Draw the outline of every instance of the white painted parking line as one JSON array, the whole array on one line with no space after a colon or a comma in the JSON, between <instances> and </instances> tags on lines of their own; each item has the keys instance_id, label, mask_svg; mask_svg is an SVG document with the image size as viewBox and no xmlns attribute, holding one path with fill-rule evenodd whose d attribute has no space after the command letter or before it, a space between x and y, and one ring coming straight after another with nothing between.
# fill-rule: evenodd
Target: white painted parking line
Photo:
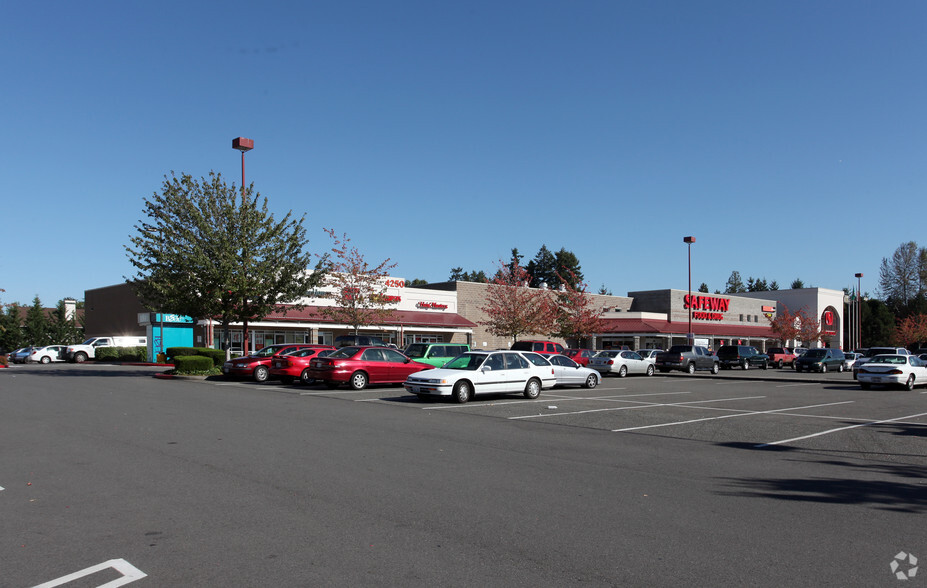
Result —
<instances>
[{"instance_id":1,"label":"white painted parking line","mask_svg":"<svg viewBox=\"0 0 927 588\"><path fill-rule=\"evenodd\" d=\"M783 440L753 446L756 448L761 448L779 445L807 439L837 432L863 427L887 423L902 421L906 419L927 416L927 413L921 413L910 415L893 419L889 419L874 421L832 429L809 435Z\"/></svg>"},{"instance_id":2,"label":"white painted parking line","mask_svg":"<svg viewBox=\"0 0 927 588\"><path fill-rule=\"evenodd\" d=\"M776 388L799 387L813 386L818 385L815 383L793 383L789 384L779 384L775 386Z\"/></svg>"},{"instance_id":3,"label":"white painted parking line","mask_svg":"<svg viewBox=\"0 0 927 588\"><path fill-rule=\"evenodd\" d=\"M109 568L113 568L124 576L98 586L98 588L116 588L147 577L147 575L130 564L123 559L114 559L102 563L36 586L35 588L51 588L64 585L73 581L93 574Z\"/></svg>"},{"instance_id":4,"label":"white painted parking line","mask_svg":"<svg viewBox=\"0 0 927 588\"><path fill-rule=\"evenodd\" d=\"M515 420L537 418L543 418L551 416L566 416L578 414L613 411L642 409L649 408L662 407L689 406L715 402L720 402L738 400L748 400L765 398L765 396L754 396L751 397L715 399L700 401L695 401L679 403L647 403L639 401L626 401L638 403L634 406L625 406L586 410L582 411L554 413L508 417L509 420Z\"/></svg>"},{"instance_id":5,"label":"white painted parking line","mask_svg":"<svg viewBox=\"0 0 927 588\"><path fill-rule=\"evenodd\" d=\"M715 417L696 419L636 427L612 430L612 432L626 432L646 429L688 424L723 419L756 415L780 413L786 411L795 410L852 403L856 401L846 401L842 402L838 402L777 409L765 411L753 411Z\"/></svg>"},{"instance_id":6,"label":"white painted parking line","mask_svg":"<svg viewBox=\"0 0 927 588\"><path fill-rule=\"evenodd\" d=\"M589 397L583 396L578 397L574 396L564 396L545 394L542 398L531 400L527 399L523 400L514 400L505 402L495 401L491 401L480 403L471 402L464 404L455 404L421 407L425 410L456 409L474 407L501 406L515 404L550 402L552 399L561 402L588 400L621 401L626 398L672 395L689 394L692 392L684 391L678 392L667 392L640 394Z\"/></svg>"}]
</instances>

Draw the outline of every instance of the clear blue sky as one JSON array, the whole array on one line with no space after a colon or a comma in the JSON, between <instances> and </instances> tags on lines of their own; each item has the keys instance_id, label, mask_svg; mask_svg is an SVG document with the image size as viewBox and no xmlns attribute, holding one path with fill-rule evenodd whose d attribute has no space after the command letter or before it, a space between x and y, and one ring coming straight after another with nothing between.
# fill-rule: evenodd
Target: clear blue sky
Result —
<instances>
[{"instance_id":1,"label":"clear blue sky","mask_svg":"<svg viewBox=\"0 0 927 588\"><path fill-rule=\"evenodd\" d=\"M839 289L855 283L854 272L864 272L863 289L875 293L880 262L906 240L927 244L924 189L927 184L927 2L575 1L525 1L117 2L10 2L3 7L0 163L3 199L0 301L30 303L37 294L45 305L133 275L124 248L142 214L142 199L154 193L170 170L204 176L213 170L240 184L240 156L230 145L237 135L255 140L245 171L275 213L305 213L312 252L329 247L323 226L347 234L372 263L391 257L398 277L443 281L452 267L491 272L516 246L528 262L542 245L576 253L591 291L604 285L617 295L640 289L687 288L686 235L697 236L692 249L693 283L721 290L733 270L787 286L798 277L807 285Z\"/></svg>"}]
</instances>

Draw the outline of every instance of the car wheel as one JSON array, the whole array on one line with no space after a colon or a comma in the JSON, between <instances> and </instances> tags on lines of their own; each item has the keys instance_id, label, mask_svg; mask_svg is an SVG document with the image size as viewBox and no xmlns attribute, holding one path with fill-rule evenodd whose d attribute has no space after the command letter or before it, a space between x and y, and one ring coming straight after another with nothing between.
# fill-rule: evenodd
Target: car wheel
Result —
<instances>
[{"instance_id":1,"label":"car wheel","mask_svg":"<svg viewBox=\"0 0 927 588\"><path fill-rule=\"evenodd\" d=\"M584 387L590 389L595 388L598 384L598 377L594 374L590 374L587 378L585 382Z\"/></svg>"},{"instance_id":2,"label":"car wheel","mask_svg":"<svg viewBox=\"0 0 927 588\"><path fill-rule=\"evenodd\" d=\"M838 372L841 373L844 371L844 365L842 364L841 363L838 367Z\"/></svg>"},{"instance_id":3,"label":"car wheel","mask_svg":"<svg viewBox=\"0 0 927 588\"><path fill-rule=\"evenodd\" d=\"M720 368L718 363L714 363L710 372L715 375L719 374Z\"/></svg>"},{"instance_id":4,"label":"car wheel","mask_svg":"<svg viewBox=\"0 0 927 588\"><path fill-rule=\"evenodd\" d=\"M696 367L694 363L689 363L687 367L687 373L692 374L696 373Z\"/></svg>"},{"instance_id":5,"label":"car wheel","mask_svg":"<svg viewBox=\"0 0 927 588\"><path fill-rule=\"evenodd\" d=\"M300 380L302 384L307 385L315 383L315 379L309 376L309 370L305 368L300 375Z\"/></svg>"},{"instance_id":6,"label":"car wheel","mask_svg":"<svg viewBox=\"0 0 927 588\"><path fill-rule=\"evenodd\" d=\"M258 366L253 373L253 379L257 382L263 382L267 380L269 374L268 369L264 366Z\"/></svg>"},{"instance_id":7,"label":"car wheel","mask_svg":"<svg viewBox=\"0 0 927 588\"><path fill-rule=\"evenodd\" d=\"M869 390L871 387L870 383L868 383L860 382L860 385L861 389L865 390Z\"/></svg>"},{"instance_id":8,"label":"car wheel","mask_svg":"<svg viewBox=\"0 0 927 588\"><path fill-rule=\"evenodd\" d=\"M353 390L363 390L367 386L368 382L368 377L363 371L358 371L353 373L350 379L350 384Z\"/></svg>"},{"instance_id":9,"label":"car wheel","mask_svg":"<svg viewBox=\"0 0 927 588\"><path fill-rule=\"evenodd\" d=\"M618 374L619 377L626 377L627 375L627 367L623 365L623 366L620 367Z\"/></svg>"},{"instance_id":10,"label":"car wheel","mask_svg":"<svg viewBox=\"0 0 927 588\"><path fill-rule=\"evenodd\" d=\"M762 369L765 370L769 369L768 368L768 364L765 360L762 365Z\"/></svg>"},{"instance_id":11,"label":"car wheel","mask_svg":"<svg viewBox=\"0 0 927 588\"><path fill-rule=\"evenodd\" d=\"M743 370L748 370L749 368L749 360L744 359L742 363L742 366L741 366Z\"/></svg>"},{"instance_id":12,"label":"car wheel","mask_svg":"<svg viewBox=\"0 0 927 588\"><path fill-rule=\"evenodd\" d=\"M82 363L86 361L87 361L88 357L86 353L82 352L77 352L74 357L74 361L77 363Z\"/></svg>"},{"instance_id":13,"label":"car wheel","mask_svg":"<svg viewBox=\"0 0 927 588\"><path fill-rule=\"evenodd\" d=\"M778 369L782 369L783 367L783 359L782 361L781 359L777 361L776 366Z\"/></svg>"},{"instance_id":14,"label":"car wheel","mask_svg":"<svg viewBox=\"0 0 927 588\"><path fill-rule=\"evenodd\" d=\"M533 378L528 381L525 389L523 394L526 398L531 399L535 399L539 397L541 390L541 385L540 381L535 378Z\"/></svg>"},{"instance_id":15,"label":"car wheel","mask_svg":"<svg viewBox=\"0 0 927 588\"><path fill-rule=\"evenodd\" d=\"M287 385L293 383L295 379L293 376L281 376L280 378L282 383Z\"/></svg>"},{"instance_id":16,"label":"car wheel","mask_svg":"<svg viewBox=\"0 0 927 588\"><path fill-rule=\"evenodd\" d=\"M461 380L456 383L452 392L452 397L455 402L461 404L468 402L471 396L471 387L469 381Z\"/></svg>"},{"instance_id":17,"label":"car wheel","mask_svg":"<svg viewBox=\"0 0 927 588\"><path fill-rule=\"evenodd\" d=\"M914 389L915 383L915 378L914 374L910 374L904 386L906 390L910 391Z\"/></svg>"},{"instance_id":18,"label":"car wheel","mask_svg":"<svg viewBox=\"0 0 927 588\"><path fill-rule=\"evenodd\" d=\"M51 360L49 356L43 356L40 361L42 364L46 364L50 363Z\"/></svg>"},{"instance_id":19,"label":"car wheel","mask_svg":"<svg viewBox=\"0 0 927 588\"><path fill-rule=\"evenodd\" d=\"M653 376L655 371L653 366L651 365L649 366L648 366L646 374L648 376Z\"/></svg>"},{"instance_id":20,"label":"car wheel","mask_svg":"<svg viewBox=\"0 0 927 588\"><path fill-rule=\"evenodd\" d=\"M827 365L823 363L821 365L821 373L826 373L827 371Z\"/></svg>"}]
</instances>

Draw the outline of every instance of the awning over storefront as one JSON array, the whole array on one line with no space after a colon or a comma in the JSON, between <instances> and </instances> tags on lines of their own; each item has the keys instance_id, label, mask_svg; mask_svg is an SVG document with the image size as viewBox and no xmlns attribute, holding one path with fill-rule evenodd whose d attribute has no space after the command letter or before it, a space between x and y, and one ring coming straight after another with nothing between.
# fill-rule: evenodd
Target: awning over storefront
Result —
<instances>
[{"instance_id":1,"label":"awning over storefront","mask_svg":"<svg viewBox=\"0 0 927 588\"><path fill-rule=\"evenodd\" d=\"M603 319L604 326L599 335L636 334L648 334L685 335L688 331L688 322L683 323L657 319L645 319L630 318L626 319ZM707 323L700 323L692 324L696 336L736 337L741 338L763 338L774 339L778 338L769 326L753 326Z\"/></svg>"},{"instance_id":2,"label":"awning over storefront","mask_svg":"<svg viewBox=\"0 0 927 588\"><path fill-rule=\"evenodd\" d=\"M383 321L383 325L410 327L419 327L471 329L478 325L456 313L421 311L393 310L390 318ZM300 309L285 306L285 310L272 312L259 320L262 322L301 323L330 323L334 322L320 312L318 306L307 306Z\"/></svg>"}]
</instances>

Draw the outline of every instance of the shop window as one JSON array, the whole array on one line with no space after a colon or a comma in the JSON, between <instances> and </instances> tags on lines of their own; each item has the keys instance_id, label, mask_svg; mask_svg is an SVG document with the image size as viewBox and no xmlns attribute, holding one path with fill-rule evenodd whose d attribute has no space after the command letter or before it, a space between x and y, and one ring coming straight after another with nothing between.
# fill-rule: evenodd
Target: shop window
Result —
<instances>
[{"instance_id":1,"label":"shop window","mask_svg":"<svg viewBox=\"0 0 927 588\"><path fill-rule=\"evenodd\" d=\"M317 337L317 344L324 345L334 345L334 337L333 332L319 331Z\"/></svg>"}]
</instances>

